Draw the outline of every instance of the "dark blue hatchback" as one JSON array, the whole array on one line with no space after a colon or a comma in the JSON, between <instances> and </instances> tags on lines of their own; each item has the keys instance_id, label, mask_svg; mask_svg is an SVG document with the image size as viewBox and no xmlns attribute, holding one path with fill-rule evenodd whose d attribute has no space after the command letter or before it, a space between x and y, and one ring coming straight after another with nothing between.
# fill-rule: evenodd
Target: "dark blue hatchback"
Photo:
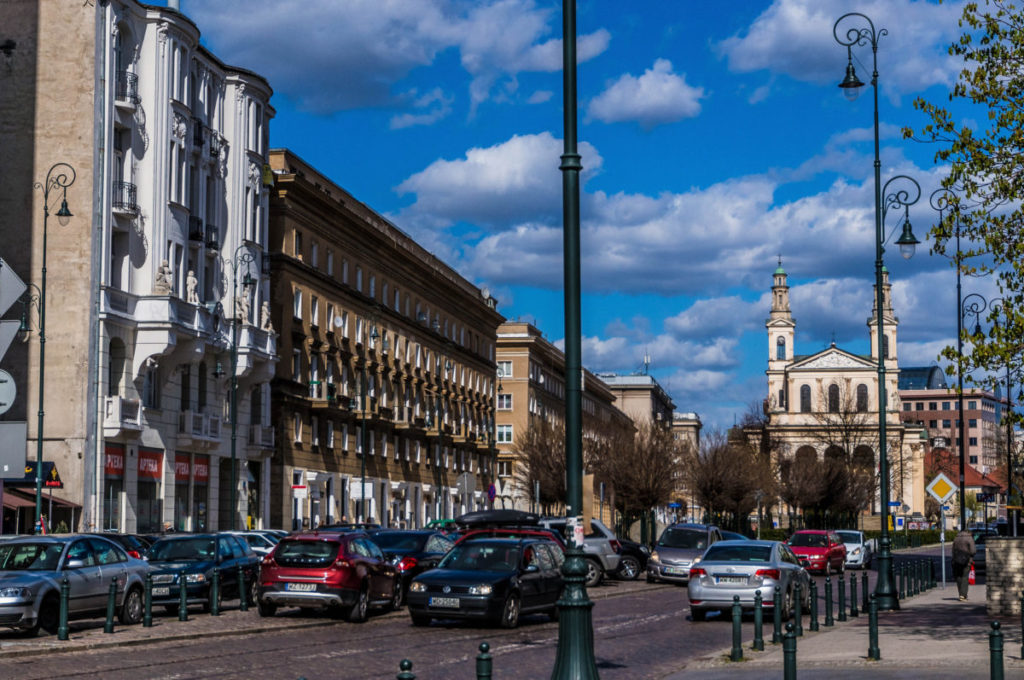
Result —
<instances>
[{"instance_id":1,"label":"dark blue hatchback","mask_svg":"<svg viewBox=\"0 0 1024 680\"><path fill-rule=\"evenodd\" d=\"M218 569L220 582L219 597L224 600L239 598L239 572L244 573L248 603L255 603L258 589L259 558L238 535L222 533L218 534L193 534L165 536L154 543L147 553L152 575L154 605L164 605L169 611L176 611L180 601L180 586L184 580L188 605L198 604L208 611L211 605L210 594L214 570Z\"/></svg>"}]
</instances>

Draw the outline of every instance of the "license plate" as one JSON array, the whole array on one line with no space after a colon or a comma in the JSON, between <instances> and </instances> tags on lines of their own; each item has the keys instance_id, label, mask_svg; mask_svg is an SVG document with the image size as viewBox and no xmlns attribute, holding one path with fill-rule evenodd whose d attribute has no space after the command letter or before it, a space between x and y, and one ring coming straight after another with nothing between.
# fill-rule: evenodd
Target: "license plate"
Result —
<instances>
[{"instance_id":1,"label":"license plate","mask_svg":"<svg viewBox=\"0 0 1024 680\"><path fill-rule=\"evenodd\" d=\"M447 597L431 597L428 606L446 608L459 608L460 604L459 598Z\"/></svg>"},{"instance_id":2,"label":"license plate","mask_svg":"<svg viewBox=\"0 0 1024 680\"><path fill-rule=\"evenodd\" d=\"M721 576L716 578L718 583L735 584L744 584L747 582L747 578L742 576Z\"/></svg>"},{"instance_id":3,"label":"license plate","mask_svg":"<svg viewBox=\"0 0 1024 680\"><path fill-rule=\"evenodd\" d=\"M689 573L689 569L681 567L664 567L664 573L672 575L685 575Z\"/></svg>"},{"instance_id":4,"label":"license plate","mask_svg":"<svg viewBox=\"0 0 1024 680\"><path fill-rule=\"evenodd\" d=\"M316 591L316 583L294 583L288 582L285 587L287 591L291 591L310 592Z\"/></svg>"},{"instance_id":5,"label":"license plate","mask_svg":"<svg viewBox=\"0 0 1024 680\"><path fill-rule=\"evenodd\" d=\"M162 596L168 596L170 591L169 587L152 587L152 595L157 597Z\"/></svg>"}]
</instances>

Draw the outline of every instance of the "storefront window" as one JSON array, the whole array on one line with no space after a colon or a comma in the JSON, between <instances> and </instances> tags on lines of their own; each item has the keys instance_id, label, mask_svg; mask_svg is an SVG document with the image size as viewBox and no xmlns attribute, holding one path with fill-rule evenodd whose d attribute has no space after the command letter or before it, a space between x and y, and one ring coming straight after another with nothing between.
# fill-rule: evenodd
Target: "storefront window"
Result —
<instances>
[{"instance_id":1,"label":"storefront window","mask_svg":"<svg viewBox=\"0 0 1024 680\"><path fill-rule=\"evenodd\" d=\"M209 466L209 456L197 454L193 456L192 474L194 487L193 492L193 509L192 513L193 525L193 530L197 532L203 532L208 530L208 512Z\"/></svg>"},{"instance_id":2,"label":"storefront window","mask_svg":"<svg viewBox=\"0 0 1024 680\"><path fill-rule=\"evenodd\" d=\"M123 491L123 480L125 453L124 446L120 444L107 444L105 448L104 477L102 520L102 526L103 530L121 531L121 495Z\"/></svg>"},{"instance_id":3,"label":"storefront window","mask_svg":"<svg viewBox=\"0 0 1024 680\"><path fill-rule=\"evenodd\" d=\"M163 452L156 450L140 449L138 453L137 529L138 533L158 533L163 530L162 519L162 496L160 492L162 474Z\"/></svg>"},{"instance_id":4,"label":"storefront window","mask_svg":"<svg viewBox=\"0 0 1024 680\"><path fill-rule=\"evenodd\" d=\"M189 498L190 469L191 471L190 454L175 454L175 486L174 509L174 525L177 531L185 531L189 529L188 524L190 503Z\"/></svg>"}]
</instances>

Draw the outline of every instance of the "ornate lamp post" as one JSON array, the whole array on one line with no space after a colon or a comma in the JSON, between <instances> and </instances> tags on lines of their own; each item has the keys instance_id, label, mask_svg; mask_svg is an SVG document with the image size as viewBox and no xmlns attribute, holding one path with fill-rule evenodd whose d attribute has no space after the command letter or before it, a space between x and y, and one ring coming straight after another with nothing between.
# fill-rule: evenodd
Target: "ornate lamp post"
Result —
<instances>
[{"instance_id":1,"label":"ornate lamp post","mask_svg":"<svg viewBox=\"0 0 1024 680\"><path fill-rule=\"evenodd\" d=\"M839 86L851 100L865 84L857 78L852 61L852 46L869 44L872 51L873 66L871 83L873 92L875 228L875 277L877 325L879 442L881 526L880 551L877 559L879 576L875 592L879 610L899 609L898 597L895 591L889 529L889 472L886 427L887 408L886 399L885 362L888 356L886 339L884 333L885 300L883 291L884 271L885 216L889 208L904 208L903 232L897 242L904 258L910 258L918 241L913 235L907 209L920 198L920 187L912 178L902 175L894 177L881 187L881 167L879 149L878 82L877 59L878 40L889 33L884 28L877 31L867 15L855 12L844 14L834 23L833 32L836 41L848 49L848 62L845 76ZM887 194L889 184L897 180L908 180L916 191L912 197L909 189L897 189ZM865 21L868 27L851 27L843 32L839 26L848 18L854 22Z\"/></svg>"},{"instance_id":2,"label":"ornate lamp post","mask_svg":"<svg viewBox=\"0 0 1024 680\"><path fill-rule=\"evenodd\" d=\"M37 448L35 506L35 533L42 531L42 494L44 423L44 392L46 326L47 232L51 191L58 189L61 193L61 205L56 215L61 226L66 226L73 215L69 210L66 199L66 190L76 179L76 170L67 163L60 162L55 164L48 170L45 181L34 183L33 188L43 190L44 201L41 282L36 303L39 317L39 360L37 434Z\"/></svg>"}]
</instances>

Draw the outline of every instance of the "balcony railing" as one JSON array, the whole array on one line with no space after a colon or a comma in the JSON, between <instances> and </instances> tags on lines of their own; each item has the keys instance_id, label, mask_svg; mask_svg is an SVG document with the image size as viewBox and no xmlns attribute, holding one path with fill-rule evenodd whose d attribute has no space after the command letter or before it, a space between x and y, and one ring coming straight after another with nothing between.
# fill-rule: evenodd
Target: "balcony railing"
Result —
<instances>
[{"instance_id":1,"label":"balcony railing","mask_svg":"<svg viewBox=\"0 0 1024 680\"><path fill-rule=\"evenodd\" d=\"M219 250L220 246L219 230L216 225L207 224L205 228L206 238L206 247L215 250Z\"/></svg>"},{"instance_id":2,"label":"balcony railing","mask_svg":"<svg viewBox=\"0 0 1024 680\"><path fill-rule=\"evenodd\" d=\"M257 425L251 425L249 432L249 444L261 448L270 449L274 447L274 428L271 426Z\"/></svg>"},{"instance_id":3,"label":"balcony railing","mask_svg":"<svg viewBox=\"0 0 1024 680\"><path fill-rule=\"evenodd\" d=\"M192 119L193 137L193 148L197 151L201 150L204 143L204 126L202 122L199 118L193 117Z\"/></svg>"},{"instance_id":4,"label":"balcony railing","mask_svg":"<svg viewBox=\"0 0 1024 680\"><path fill-rule=\"evenodd\" d=\"M190 435L193 440L202 440L212 442L220 439L221 433L221 417L191 411L184 411L179 414L179 434Z\"/></svg>"},{"instance_id":5,"label":"balcony railing","mask_svg":"<svg viewBox=\"0 0 1024 680\"><path fill-rule=\"evenodd\" d=\"M115 95L115 100L121 102L126 102L134 106L138 105L140 99L138 93L138 78L136 74L128 71L119 71L116 76Z\"/></svg>"},{"instance_id":6,"label":"balcony railing","mask_svg":"<svg viewBox=\"0 0 1024 680\"><path fill-rule=\"evenodd\" d=\"M211 158L215 158L219 157L222 144L220 136L218 132L211 129L209 136L209 154Z\"/></svg>"},{"instance_id":7,"label":"balcony railing","mask_svg":"<svg viewBox=\"0 0 1024 680\"><path fill-rule=\"evenodd\" d=\"M135 184L129 182L119 181L113 182L112 201L112 206L114 210L131 213L138 213L137 188Z\"/></svg>"},{"instance_id":8,"label":"balcony railing","mask_svg":"<svg viewBox=\"0 0 1024 680\"><path fill-rule=\"evenodd\" d=\"M194 241L198 241L200 242L204 240L204 225L201 217L194 215L189 215L189 240Z\"/></svg>"},{"instance_id":9,"label":"balcony railing","mask_svg":"<svg viewBox=\"0 0 1024 680\"><path fill-rule=\"evenodd\" d=\"M141 416L141 403L137 400L133 400L118 396L107 396L105 401L104 428L111 437L126 431L141 431L142 427Z\"/></svg>"}]
</instances>

